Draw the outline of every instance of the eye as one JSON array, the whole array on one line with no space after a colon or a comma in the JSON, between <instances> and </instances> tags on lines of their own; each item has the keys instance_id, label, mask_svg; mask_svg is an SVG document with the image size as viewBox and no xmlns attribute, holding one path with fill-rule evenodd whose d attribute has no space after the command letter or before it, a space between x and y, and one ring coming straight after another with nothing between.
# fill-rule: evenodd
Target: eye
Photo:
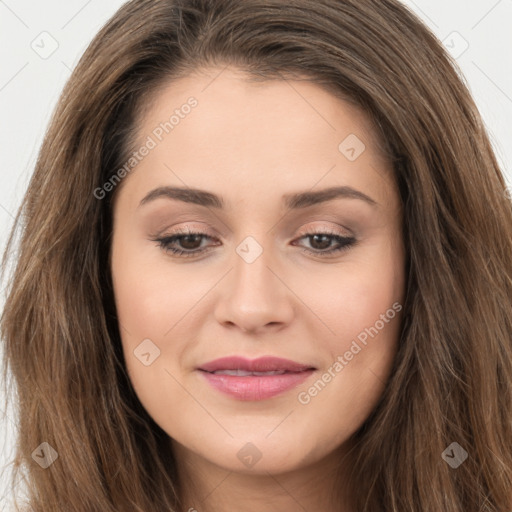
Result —
<instances>
[{"instance_id":1,"label":"eye","mask_svg":"<svg viewBox=\"0 0 512 512\"><path fill-rule=\"evenodd\" d=\"M174 256L183 258L197 256L211 250L211 247L201 248L201 243L205 240L216 240L206 233L188 229L186 230L179 230L172 234L162 237L153 239L162 250ZM356 238L352 236L348 237L342 235L338 233L327 230L322 231L306 233L296 240L308 239L311 248L302 248L303 252L322 257L345 251L357 243ZM333 242L336 244L332 247Z\"/></svg>"},{"instance_id":2,"label":"eye","mask_svg":"<svg viewBox=\"0 0 512 512\"><path fill-rule=\"evenodd\" d=\"M313 249L303 248L303 251L314 255L322 257L343 252L355 245L357 241L355 237L352 236L348 237L335 232L323 230L318 232L308 233L302 236L299 240L304 238L308 239L310 245ZM333 241L336 245L332 246Z\"/></svg>"},{"instance_id":3,"label":"eye","mask_svg":"<svg viewBox=\"0 0 512 512\"><path fill-rule=\"evenodd\" d=\"M180 257L189 257L204 253L211 249L200 249L202 239L213 240L208 234L188 229L186 230L179 230L168 236L154 239L155 242L158 242L158 246L172 255ZM178 242L181 248L176 246Z\"/></svg>"}]
</instances>

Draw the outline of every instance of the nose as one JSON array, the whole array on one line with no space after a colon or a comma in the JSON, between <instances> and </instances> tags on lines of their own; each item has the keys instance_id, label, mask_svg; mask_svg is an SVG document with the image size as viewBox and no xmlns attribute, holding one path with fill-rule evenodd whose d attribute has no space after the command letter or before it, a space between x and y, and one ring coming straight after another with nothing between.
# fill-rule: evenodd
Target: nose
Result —
<instances>
[{"instance_id":1,"label":"nose","mask_svg":"<svg viewBox=\"0 0 512 512\"><path fill-rule=\"evenodd\" d=\"M233 268L223 280L215 310L215 316L218 322L226 326L235 326L244 332L256 333L270 329L279 330L290 323L294 314L293 301L294 296L289 283L286 283L286 273L280 271L281 267L271 257L271 251L263 248L263 252L253 260L245 257L242 250L233 257Z\"/></svg>"}]
</instances>

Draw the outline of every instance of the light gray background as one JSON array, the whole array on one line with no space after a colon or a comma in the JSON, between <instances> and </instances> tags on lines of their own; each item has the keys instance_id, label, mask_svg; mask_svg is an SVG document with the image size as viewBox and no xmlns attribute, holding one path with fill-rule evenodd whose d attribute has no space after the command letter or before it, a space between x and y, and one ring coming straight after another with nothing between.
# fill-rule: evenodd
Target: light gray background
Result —
<instances>
[{"instance_id":1,"label":"light gray background","mask_svg":"<svg viewBox=\"0 0 512 512\"><path fill-rule=\"evenodd\" d=\"M0 0L0 104L1 112L0 135L1 144L0 187L0 250L4 247L8 231L29 180L46 127L61 91L73 68L97 31L124 2L120 0L70 0L66 2L25 0ZM405 4L419 15L456 58L488 128L496 152L510 187L512 183L512 55L512 0L404 0ZM8 484L8 467L4 467L12 455L14 415L9 409L3 414L4 396L0 390L0 510L10 510L7 499L3 500ZM0 298L0 310L4 301L3 292Z\"/></svg>"}]
</instances>

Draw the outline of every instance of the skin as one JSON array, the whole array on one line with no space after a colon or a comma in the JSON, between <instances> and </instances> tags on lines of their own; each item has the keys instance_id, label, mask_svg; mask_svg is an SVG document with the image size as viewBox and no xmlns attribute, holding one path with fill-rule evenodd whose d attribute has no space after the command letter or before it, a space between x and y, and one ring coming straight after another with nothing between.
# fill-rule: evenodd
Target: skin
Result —
<instances>
[{"instance_id":1,"label":"skin","mask_svg":"<svg viewBox=\"0 0 512 512\"><path fill-rule=\"evenodd\" d=\"M214 511L242 510L247 511L350 511L351 490L344 490L336 503L331 495L334 488L341 488L333 467L341 461L340 474L351 468L347 456L351 437L375 408L384 389L396 351L401 325L401 312L386 323L349 362L336 374L331 367L364 329L374 325L395 303L403 304L405 254L402 237L402 209L390 165L380 153L369 119L360 110L310 82L277 80L249 84L238 68L210 68L168 84L160 90L138 124L138 148L168 115L194 95L199 104L124 178L115 201L111 267L126 366L139 400L158 425L168 434L181 471L183 510ZM305 383L281 395L263 401L241 401L222 394L210 386L195 368L204 363L230 354L251 358L270 355L309 364L317 369ZM376 206L355 198L338 198L294 211L284 207L282 195L331 187L348 185L374 199ZM138 206L148 192L163 185L203 189L223 197L226 206L221 210L161 197ZM184 258L172 255L153 240L158 236L172 234L179 228L202 232L211 237L173 244L182 250L207 249L202 255ZM321 252L339 246L334 238L314 241L304 234L327 232L356 237L357 244L322 258ZM367 147L353 162L337 147L349 134L355 134ZM250 264L235 251L248 235L254 238L264 251ZM160 355L146 367L133 352L147 338L160 350ZM297 399L330 369L336 376L305 405ZM261 452L261 459L251 467L243 464L236 454L250 441Z\"/></svg>"}]
</instances>

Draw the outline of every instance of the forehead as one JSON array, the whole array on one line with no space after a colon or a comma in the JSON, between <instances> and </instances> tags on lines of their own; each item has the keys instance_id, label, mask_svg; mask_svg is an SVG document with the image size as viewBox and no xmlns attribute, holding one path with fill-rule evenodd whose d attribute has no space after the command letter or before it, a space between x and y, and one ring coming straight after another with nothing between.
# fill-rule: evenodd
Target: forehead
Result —
<instances>
[{"instance_id":1,"label":"forehead","mask_svg":"<svg viewBox=\"0 0 512 512\"><path fill-rule=\"evenodd\" d=\"M233 68L212 68L166 83L153 95L138 120L136 149L151 137L156 145L137 166L129 179L139 189L145 185L158 186L173 183L178 185L215 190L234 189L239 197L263 190L287 193L316 186L358 185L372 191L377 201L390 194L386 187L392 186L389 164L379 150L381 146L374 132L371 121L359 108L335 96L319 85L306 80L271 80L251 82L243 72ZM194 98L195 107L189 108L190 98Z\"/></svg>"},{"instance_id":2,"label":"forehead","mask_svg":"<svg viewBox=\"0 0 512 512\"><path fill-rule=\"evenodd\" d=\"M283 136L290 132L291 124L294 128L292 135L298 135L301 130L304 138L313 137L314 133L337 132L340 127L351 128L374 147L381 146L370 119L356 104L342 99L342 93L333 94L333 87L316 84L306 77L299 79L257 79L237 68L230 67L222 68L213 67L197 70L184 77L165 82L147 98L142 98L143 110L137 121L140 137L169 118L173 112L185 104L190 97L197 99L199 108L194 108L192 120L186 124L193 125L196 132L203 126L206 132L213 122L224 131L230 126L233 131L242 126L246 129L243 133L236 132L238 140L246 133L253 135L257 133L268 133L271 121L274 132L283 128ZM193 117L199 118L195 124Z\"/></svg>"}]
</instances>

